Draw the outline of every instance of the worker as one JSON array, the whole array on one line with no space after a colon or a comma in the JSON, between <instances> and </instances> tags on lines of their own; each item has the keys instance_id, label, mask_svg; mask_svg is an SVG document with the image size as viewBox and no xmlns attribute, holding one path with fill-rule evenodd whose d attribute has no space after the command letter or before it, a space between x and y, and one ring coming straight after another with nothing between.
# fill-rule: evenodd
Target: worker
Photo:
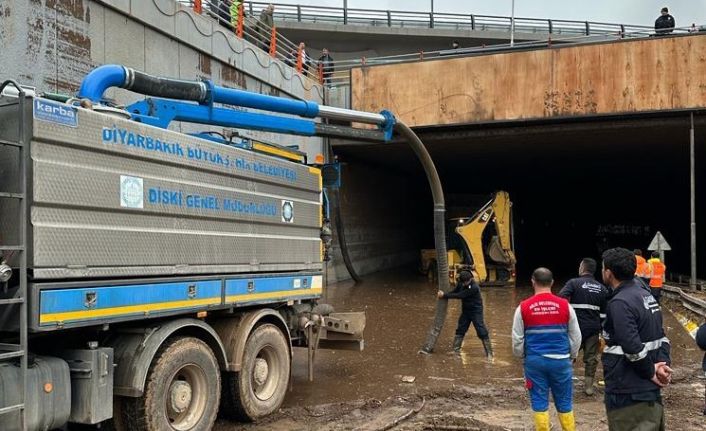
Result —
<instances>
[{"instance_id":1,"label":"worker","mask_svg":"<svg viewBox=\"0 0 706 431\"><path fill-rule=\"evenodd\" d=\"M594 395L593 384L598 361L599 335L601 331L601 316L604 316L605 308L609 295L609 291L605 286L595 279L594 275L598 265L593 258L583 258L579 266L579 277L569 280L561 290L558 295L567 299L576 313L581 333L581 349L583 349L584 375L584 392L588 395Z\"/></svg>"},{"instance_id":2,"label":"worker","mask_svg":"<svg viewBox=\"0 0 706 431\"><path fill-rule=\"evenodd\" d=\"M705 352L703 357L702 364L702 371L706 378L706 323L700 326L696 333L695 340L699 348ZM706 399L705 401L703 413L706 416Z\"/></svg>"},{"instance_id":3,"label":"worker","mask_svg":"<svg viewBox=\"0 0 706 431\"><path fill-rule=\"evenodd\" d=\"M260 48L266 52L269 52L271 34L274 26L274 20L273 15L275 8L273 4L270 4L260 12L259 19L256 24L257 43Z\"/></svg>"},{"instance_id":4,"label":"worker","mask_svg":"<svg viewBox=\"0 0 706 431\"><path fill-rule=\"evenodd\" d=\"M459 280L454 290L448 293L438 291L437 296L440 299L460 299L462 302L462 308L455 334L453 345L453 349L454 353L460 353L464 338L472 322L478 337L482 342L486 354L486 358L491 362L493 358L493 353L492 346L488 331L485 325L483 317L483 303L479 286L473 278L471 272L465 270L460 272L459 276Z\"/></svg>"},{"instance_id":5,"label":"worker","mask_svg":"<svg viewBox=\"0 0 706 431\"><path fill-rule=\"evenodd\" d=\"M605 284L616 291L607 304L604 336L606 343L602 358L605 383L605 401L610 431L637 430L664 430L664 414L660 389L671 381L670 354L670 344L663 331L661 309L655 298L639 285L635 277L636 261L633 252L623 248L613 248L604 252L602 276Z\"/></svg>"},{"instance_id":6,"label":"worker","mask_svg":"<svg viewBox=\"0 0 706 431\"><path fill-rule=\"evenodd\" d=\"M239 10L241 5L243 4L242 0L233 0L229 7L230 22L233 27L237 29L238 23Z\"/></svg>"},{"instance_id":7,"label":"worker","mask_svg":"<svg viewBox=\"0 0 706 431\"><path fill-rule=\"evenodd\" d=\"M675 20L673 16L669 14L669 11L667 7L663 7L661 10L660 15L656 20L654 26L656 35L667 35L672 33L675 27Z\"/></svg>"},{"instance_id":8,"label":"worker","mask_svg":"<svg viewBox=\"0 0 706 431\"><path fill-rule=\"evenodd\" d=\"M539 431L550 431L550 420L548 410L550 389L558 412L561 425L563 431L575 431L575 426L572 403L573 380L572 358L576 357L581 344L581 334L575 311L564 298L552 294L551 289L554 281L551 271L545 268L537 268L532 275L532 283L535 295L521 302L515 311L512 330L513 354L518 357L524 357L524 371L526 386L529 391L531 404L534 415L535 429Z\"/></svg>"},{"instance_id":9,"label":"worker","mask_svg":"<svg viewBox=\"0 0 706 431\"><path fill-rule=\"evenodd\" d=\"M660 259L660 255L657 251L653 251L651 259L648 260L649 270L649 286L652 294L659 304L661 297L663 284L665 279L666 267L664 263Z\"/></svg>"},{"instance_id":10,"label":"worker","mask_svg":"<svg viewBox=\"0 0 706 431\"><path fill-rule=\"evenodd\" d=\"M230 5L232 0L218 0L210 3L210 8L212 13L216 16L218 21L220 25L230 30L230 26L229 24L231 20L230 18L229 11Z\"/></svg>"},{"instance_id":11,"label":"worker","mask_svg":"<svg viewBox=\"0 0 706 431\"><path fill-rule=\"evenodd\" d=\"M649 286L649 266L646 259L642 255L642 251L639 249L634 249L634 253L636 258L636 269L635 276L639 278L640 280L644 282L645 286Z\"/></svg>"}]
</instances>

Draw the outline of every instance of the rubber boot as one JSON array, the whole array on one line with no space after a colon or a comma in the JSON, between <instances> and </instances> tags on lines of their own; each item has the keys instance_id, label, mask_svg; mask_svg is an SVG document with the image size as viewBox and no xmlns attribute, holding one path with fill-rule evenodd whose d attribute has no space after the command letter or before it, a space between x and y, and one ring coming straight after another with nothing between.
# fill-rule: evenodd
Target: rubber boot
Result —
<instances>
[{"instance_id":1,"label":"rubber boot","mask_svg":"<svg viewBox=\"0 0 706 431\"><path fill-rule=\"evenodd\" d=\"M558 413L559 420L563 431L576 431L574 416L573 411L565 413Z\"/></svg>"},{"instance_id":2,"label":"rubber boot","mask_svg":"<svg viewBox=\"0 0 706 431\"><path fill-rule=\"evenodd\" d=\"M550 422L549 411L543 412L534 412L534 422L536 431L550 431Z\"/></svg>"},{"instance_id":3,"label":"rubber boot","mask_svg":"<svg viewBox=\"0 0 706 431\"><path fill-rule=\"evenodd\" d=\"M594 379L595 378L586 376L584 379L584 392L585 394L590 396L594 395L594 389L593 385L594 381Z\"/></svg>"},{"instance_id":4,"label":"rubber boot","mask_svg":"<svg viewBox=\"0 0 706 431\"><path fill-rule=\"evenodd\" d=\"M463 341L464 337L460 336L455 336L453 344L453 353L458 354L460 354Z\"/></svg>"},{"instance_id":5,"label":"rubber boot","mask_svg":"<svg viewBox=\"0 0 706 431\"><path fill-rule=\"evenodd\" d=\"M493 353L492 344L490 338L484 338L486 339L482 339L483 346L485 350L486 356L489 361L493 361Z\"/></svg>"}]
</instances>

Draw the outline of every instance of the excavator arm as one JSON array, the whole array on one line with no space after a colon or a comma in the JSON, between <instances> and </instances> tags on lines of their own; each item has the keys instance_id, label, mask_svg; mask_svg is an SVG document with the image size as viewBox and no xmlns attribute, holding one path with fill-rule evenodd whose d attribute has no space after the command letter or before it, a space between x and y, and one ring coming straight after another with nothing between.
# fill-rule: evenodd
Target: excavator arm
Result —
<instances>
[{"instance_id":1,"label":"excavator arm","mask_svg":"<svg viewBox=\"0 0 706 431\"><path fill-rule=\"evenodd\" d=\"M485 257L483 239L483 234L489 223L495 223L497 235L492 238L487 250L489 256L494 262L514 267L515 259L512 242L511 202L507 192L498 191L495 196L470 218L462 222L456 227L456 231L464 242L471 256L473 267L480 283L488 280L488 269Z\"/></svg>"}]
</instances>

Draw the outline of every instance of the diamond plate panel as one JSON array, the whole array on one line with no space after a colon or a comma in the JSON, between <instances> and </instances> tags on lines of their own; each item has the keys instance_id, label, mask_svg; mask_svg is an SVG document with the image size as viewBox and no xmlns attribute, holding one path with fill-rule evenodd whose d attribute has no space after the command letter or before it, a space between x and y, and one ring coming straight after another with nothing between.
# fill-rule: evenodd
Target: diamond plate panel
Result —
<instances>
[{"instance_id":1,"label":"diamond plate panel","mask_svg":"<svg viewBox=\"0 0 706 431\"><path fill-rule=\"evenodd\" d=\"M321 207L319 177L306 166L85 110L80 109L76 128L38 120L34 121L31 147L33 192L31 213L32 235L31 259L35 279L222 273L321 269L319 230Z\"/></svg>"}]
</instances>

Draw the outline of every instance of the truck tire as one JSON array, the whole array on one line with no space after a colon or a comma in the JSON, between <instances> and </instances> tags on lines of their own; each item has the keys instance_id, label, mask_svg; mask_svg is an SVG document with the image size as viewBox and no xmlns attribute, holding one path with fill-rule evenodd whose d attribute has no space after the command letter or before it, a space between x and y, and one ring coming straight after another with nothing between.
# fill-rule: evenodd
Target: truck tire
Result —
<instances>
[{"instance_id":1,"label":"truck tire","mask_svg":"<svg viewBox=\"0 0 706 431\"><path fill-rule=\"evenodd\" d=\"M221 384L219 367L214 354L206 343L194 337L174 337L165 341L153 359L147 379L143 396L138 398L124 398L122 407L123 413L120 423L132 431L210 431L215 421L220 398Z\"/></svg>"},{"instance_id":2,"label":"truck tire","mask_svg":"<svg viewBox=\"0 0 706 431\"><path fill-rule=\"evenodd\" d=\"M222 409L223 414L232 419L251 422L271 414L278 410L282 403L286 394L290 375L291 357L286 337L278 327L272 324L264 324L256 327L248 337L242 360L242 369L236 373L224 373L223 396L224 405Z\"/></svg>"}]
</instances>

